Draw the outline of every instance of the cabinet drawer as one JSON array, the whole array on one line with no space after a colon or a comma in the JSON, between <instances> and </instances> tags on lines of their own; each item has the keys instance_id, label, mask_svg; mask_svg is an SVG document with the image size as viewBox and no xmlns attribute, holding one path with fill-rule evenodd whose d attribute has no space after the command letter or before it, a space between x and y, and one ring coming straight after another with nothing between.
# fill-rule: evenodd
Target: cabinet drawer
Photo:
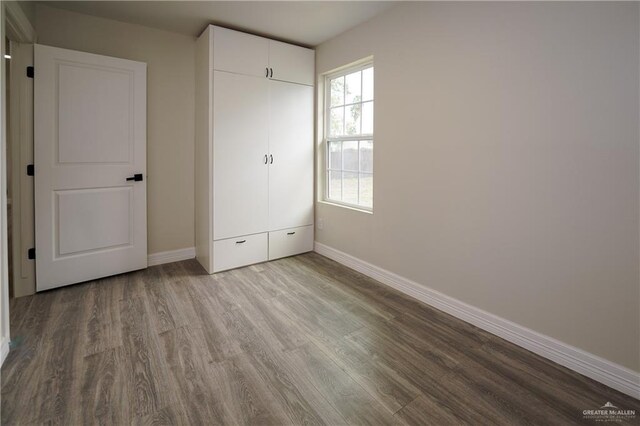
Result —
<instances>
[{"instance_id":1,"label":"cabinet drawer","mask_svg":"<svg viewBox=\"0 0 640 426\"><path fill-rule=\"evenodd\" d=\"M266 261L268 256L268 237L266 232L261 234L257 234L215 241L213 243L213 272L218 272L239 267Z\"/></svg>"},{"instance_id":2,"label":"cabinet drawer","mask_svg":"<svg viewBox=\"0 0 640 426\"><path fill-rule=\"evenodd\" d=\"M279 231L269 232L269 260L276 259L314 250L313 249L313 225L288 229Z\"/></svg>"}]
</instances>

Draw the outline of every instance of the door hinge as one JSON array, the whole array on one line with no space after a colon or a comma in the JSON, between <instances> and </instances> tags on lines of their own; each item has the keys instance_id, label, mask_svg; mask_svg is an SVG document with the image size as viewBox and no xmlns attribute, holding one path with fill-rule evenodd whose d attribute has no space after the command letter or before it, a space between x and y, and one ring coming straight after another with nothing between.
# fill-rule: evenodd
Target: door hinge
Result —
<instances>
[{"instance_id":1,"label":"door hinge","mask_svg":"<svg viewBox=\"0 0 640 426\"><path fill-rule=\"evenodd\" d=\"M33 164L29 164L28 166L27 164L27 175L30 176L34 176L34 170L35 172L34 166Z\"/></svg>"},{"instance_id":2,"label":"door hinge","mask_svg":"<svg viewBox=\"0 0 640 426\"><path fill-rule=\"evenodd\" d=\"M26 73L27 77L32 78L34 78L34 67L32 66L28 66L26 69Z\"/></svg>"},{"instance_id":3,"label":"door hinge","mask_svg":"<svg viewBox=\"0 0 640 426\"><path fill-rule=\"evenodd\" d=\"M32 260L36 258L36 252L35 248L32 248L28 249L28 259L31 260Z\"/></svg>"}]
</instances>

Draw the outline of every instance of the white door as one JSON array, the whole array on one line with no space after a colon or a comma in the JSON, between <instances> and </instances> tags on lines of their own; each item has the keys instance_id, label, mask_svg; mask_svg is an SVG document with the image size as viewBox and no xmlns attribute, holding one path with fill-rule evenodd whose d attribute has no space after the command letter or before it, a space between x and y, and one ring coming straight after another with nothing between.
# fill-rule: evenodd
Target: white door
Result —
<instances>
[{"instance_id":1,"label":"white door","mask_svg":"<svg viewBox=\"0 0 640 426\"><path fill-rule=\"evenodd\" d=\"M213 59L214 69L224 71L260 77L267 77L268 58L269 50L269 41L265 38L220 27L213 27L214 31L213 38L214 42L213 51Z\"/></svg>"},{"instance_id":2,"label":"white door","mask_svg":"<svg viewBox=\"0 0 640 426\"><path fill-rule=\"evenodd\" d=\"M309 85L314 85L315 67L315 51L313 50L289 44L273 40L269 40L269 56L270 78L281 81L285 81Z\"/></svg>"},{"instance_id":3,"label":"white door","mask_svg":"<svg viewBox=\"0 0 640 426\"><path fill-rule=\"evenodd\" d=\"M146 64L132 61L39 45L35 45L34 58L34 137L36 248L36 278L38 291L147 267L146 185ZM138 181L128 179L139 173Z\"/></svg>"},{"instance_id":4,"label":"white door","mask_svg":"<svg viewBox=\"0 0 640 426\"><path fill-rule=\"evenodd\" d=\"M270 117L269 140L270 159L269 172L269 231L313 224L313 172L314 167L313 156L313 87L270 80Z\"/></svg>"},{"instance_id":5,"label":"white door","mask_svg":"<svg viewBox=\"0 0 640 426\"><path fill-rule=\"evenodd\" d=\"M268 224L268 153L269 81L263 77L254 77L218 71L214 71L214 86L215 90L213 120L214 125L213 184L213 230L214 240L265 232Z\"/></svg>"}]
</instances>

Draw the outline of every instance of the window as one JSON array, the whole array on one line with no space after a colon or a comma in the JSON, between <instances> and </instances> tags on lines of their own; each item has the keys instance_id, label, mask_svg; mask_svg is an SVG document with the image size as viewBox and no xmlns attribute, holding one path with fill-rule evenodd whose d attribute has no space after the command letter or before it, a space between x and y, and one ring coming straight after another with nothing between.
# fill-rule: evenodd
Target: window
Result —
<instances>
[{"instance_id":1,"label":"window","mask_svg":"<svg viewBox=\"0 0 640 426\"><path fill-rule=\"evenodd\" d=\"M332 202L372 210L373 206L373 159L374 69L372 63L360 66L327 76L325 81L326 91L325 131L326 139L326 179L325 200Z\"/></svg>"}]
</instances>

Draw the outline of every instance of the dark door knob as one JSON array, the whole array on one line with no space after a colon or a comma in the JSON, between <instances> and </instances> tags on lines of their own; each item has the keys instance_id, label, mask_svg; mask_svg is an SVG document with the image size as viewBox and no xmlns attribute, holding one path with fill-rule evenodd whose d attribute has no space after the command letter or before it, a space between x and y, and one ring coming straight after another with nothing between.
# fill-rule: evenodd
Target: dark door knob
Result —
<instances>
[{"instance_id":1,"label":"dark door knob","mask_svg":"<svg viewBox=\"0 0 640 426\"><path fill-rule=\"evenodd\" d=\"M138 182L139 181L143 181L143 174L134 174L136 175L126 178L126 181L134 181Z\"/></svg>"}]
</instances>

